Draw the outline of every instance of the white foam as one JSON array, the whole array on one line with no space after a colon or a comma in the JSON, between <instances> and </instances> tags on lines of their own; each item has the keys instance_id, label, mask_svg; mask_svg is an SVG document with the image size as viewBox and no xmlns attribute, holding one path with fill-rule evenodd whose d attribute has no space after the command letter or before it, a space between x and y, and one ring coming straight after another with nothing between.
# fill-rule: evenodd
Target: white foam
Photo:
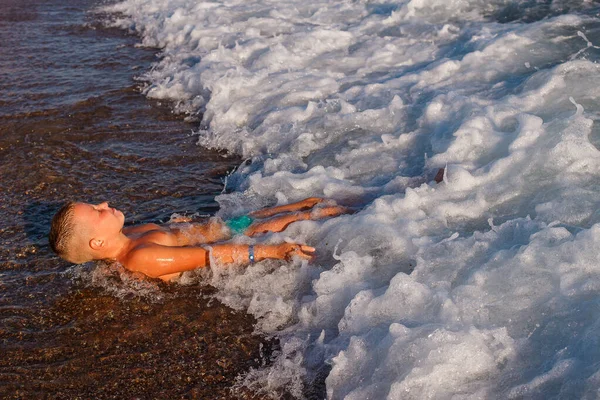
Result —
<instances>
[{"instance_id":1,"label":"white foam","mask_svg":"<svg viewBox=\"0 0 600 400\"><path fill-rule=\"evenodd\" d=\"M391 399L551 397L576 398L598 391L600 266L599 184L600 168L598 119L600 115L597 16L585 1L573 13L561 15L558 1L546 8L511 2L416 0L382 3L277 0L195 2L190 0L128 0L107 9L124 14L112 23L141 33L144 45L163 47L162 58L144 77L149 81L147 96L172 100L176 110L202 117L198 143L235 152L251 160L227 179L232 193L218 196L223 215L318 195L364 206L360 212L323 222L307 221L291 225L285 233L268 236L267 241L295 240L317 246L316 262L264 262L247 269L220 270L208 278L219 290L218 297L233 307L246 309L259 319L257 329L280 336L283 351L272 367L248 374L245 382L272 392L289 385L297 396L302 396L301 382L315 379L329 362L326 393L329 398L387 398ZM446 168L442 184L432 182L439 168ZM542 12L552 13L536 22L523 23ZM499 23L512 15L523 16L523 21Z\"/></svg>"}]
</instances>

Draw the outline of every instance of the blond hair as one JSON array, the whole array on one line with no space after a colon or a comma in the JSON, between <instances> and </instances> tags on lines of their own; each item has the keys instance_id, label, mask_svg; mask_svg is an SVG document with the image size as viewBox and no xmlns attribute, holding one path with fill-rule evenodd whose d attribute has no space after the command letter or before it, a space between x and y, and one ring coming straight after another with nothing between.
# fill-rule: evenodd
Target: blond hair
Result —
<instances>
[{"instance_id":1,"label":"blond hair","mask_svg":"<svg viewBox=\"0 0 600 400\"><path fill-rule=\"evenodd\" d=\"M79 264L89 261L93 259L90 254L86 254L77 242L78 237L80 233L74 219L74 214L75 202L68 202L62 206L54 216L51 223L51 227L48 238L51 249L60 257L72 263Z\"/></svg>"}]
</instances>

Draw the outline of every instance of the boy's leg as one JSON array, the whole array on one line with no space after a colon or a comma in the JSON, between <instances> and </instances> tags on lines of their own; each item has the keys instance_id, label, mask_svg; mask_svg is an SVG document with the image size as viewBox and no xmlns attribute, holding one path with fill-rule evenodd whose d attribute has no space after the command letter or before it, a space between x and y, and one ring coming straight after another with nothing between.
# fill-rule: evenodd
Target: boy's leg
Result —
<instances>
[{"instance_id":1,"label":"boy's leg","mask_svg":"<svg viewBox=\"0 0 600 400\"><path fill-rule=\"evenodd\" d=\"M351 212L351 210L342 206L329 206L314 210L302 211L275 217L268 220L255 222L243 233L248 236L254 236L261 233L270 232L280 232L286 229L288 225L296 221L309 220L315 220L332 217Z\"/></svg>"},{"instance_id":2,"label":"boy's leg","mask_svg":"<svg viewBox=\"0 0 600 400\"><path fill-rule=\"evenodd\" d=\"M255 218L267 218L272 216L278 214L286 212L293 212L305 210L309 209L313 207L317 204L326 201L326 199L314 197L311 197L298 202L285 205L267 208L250 213L249 215Z\"/></svg>"}]
</instances>

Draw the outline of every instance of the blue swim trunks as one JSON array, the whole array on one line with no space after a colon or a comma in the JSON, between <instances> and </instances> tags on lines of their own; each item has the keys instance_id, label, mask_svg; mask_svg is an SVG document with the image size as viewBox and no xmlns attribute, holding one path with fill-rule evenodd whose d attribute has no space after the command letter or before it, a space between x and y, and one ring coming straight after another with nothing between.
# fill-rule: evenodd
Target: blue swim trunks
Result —
<instances>
[{"instance_id":1,"label":"blue swim trunks","mask_svg":"<svg viewBox=\"0 0 600 400\"><path fill-rule=\"evenodd\" d=\"M233 235L243 234L250 225L254 222L253 218L247 215L237 217L233 218L225 222L226 225L231 231Z\"/></svg>"}]
</instances>

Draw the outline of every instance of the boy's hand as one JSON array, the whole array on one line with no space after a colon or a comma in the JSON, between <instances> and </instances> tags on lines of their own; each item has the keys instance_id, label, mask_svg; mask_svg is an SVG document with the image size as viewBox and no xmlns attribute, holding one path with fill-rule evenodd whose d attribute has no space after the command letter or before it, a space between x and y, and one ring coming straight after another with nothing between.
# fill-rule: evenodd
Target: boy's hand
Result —
<instances>
[{"instance_id":1,"label":"boy's hand","mask_svg":"<svg viewBox=\"0 0 600 400\"><path fill-rule=\"evenodd\" d=\"M315 248L310 246L292 243L283 243L278 246L278 252L279 258L289 260L294 256L298 256L305 259L310 260L314 256Z\"/></svg>"},{"instance_id":2,"label":"boy's hand","mask_svg":"<svg viewBox=\"0 0 600 400\"><path fill-rule=\"evenodd\" d=\"M176 216L171 216L170 221L169 219L168 223L186 223L191 222L194 220L190 217L181 215L174 215Z\"/></svg>"}]
</instances>

